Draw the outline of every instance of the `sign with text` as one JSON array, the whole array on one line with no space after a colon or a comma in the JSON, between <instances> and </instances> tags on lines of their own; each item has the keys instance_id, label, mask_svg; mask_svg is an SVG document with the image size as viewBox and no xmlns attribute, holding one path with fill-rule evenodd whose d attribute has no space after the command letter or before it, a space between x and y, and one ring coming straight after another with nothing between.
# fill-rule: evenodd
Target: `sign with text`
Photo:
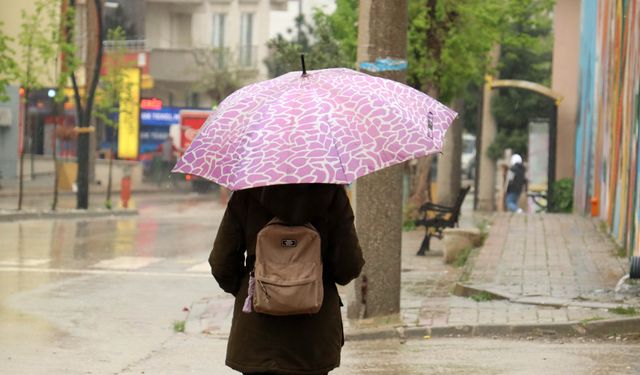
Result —
<instances>
[{"instance_id":1,"label":"sign with text","mask_svg":"<svg viewBox=\"0 0 640 375\"><path fill-rule=\"evenodd\" d=\"M118 126L118 158L125 159L137 159L139 150L140 110L139 104L140 102L140 87L141 73L139 68L129 68L125 70L124 79L125 83L129 90L128 94L124 92L120 94L120 106Z\"/></svg>"}]
</instances>

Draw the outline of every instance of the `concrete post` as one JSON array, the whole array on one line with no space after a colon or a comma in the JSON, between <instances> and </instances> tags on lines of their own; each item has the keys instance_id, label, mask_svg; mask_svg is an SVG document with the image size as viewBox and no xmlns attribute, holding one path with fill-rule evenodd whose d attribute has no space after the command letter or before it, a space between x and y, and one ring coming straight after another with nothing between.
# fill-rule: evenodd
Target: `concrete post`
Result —
<instances>
[{"instance_id":1,"label":"concrete post","mask_svg":"<svg viewBox=\"0 0 640 375\"><path fill-rule=\"evenodd\" d=\"M356 301L349 302L348 313L350 318L369 317L398 314L400 307L401 240L402 222L402 165L397 165L359 179L356 184L356 224L366 263L361 276L354 283ZM378 58L406 59L407 43L408 0L360 0L359 10L358 55L358 62L374 62ZM406 81L406 71L375 72L376 75L402 82Z\"/></svg>"}]
</instances>

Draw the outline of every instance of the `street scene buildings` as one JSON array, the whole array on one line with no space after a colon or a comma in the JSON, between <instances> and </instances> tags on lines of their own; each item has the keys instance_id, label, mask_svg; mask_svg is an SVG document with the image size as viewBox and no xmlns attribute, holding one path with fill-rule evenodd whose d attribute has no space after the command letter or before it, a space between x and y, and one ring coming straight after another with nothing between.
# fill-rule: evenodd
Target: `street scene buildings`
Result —
<instances>
[{"instance_id":1,"label":"street scene buildings","mask_svg":"<svg viewBox=\"0 0 640 375\"><path fill-rule=\"evenodd\" d=\"M331 374L540 374L639 374L637 355L640 344L640 165L640 1L534 0L519 1L307 0L0 0L0 353L0 373L12 374L158 373L237 373L225 366L226 346L232 325L235 298L218 287L207 260L233 189L214 175L221 169L226 181L239 174L209 161L210 168L201 174L192 158L179 165L193 172L170 173L176 162L208 153L198 135L215 138L216 120L230 115L228 96L291 71L346 68L408 85L415 94L425 94L458 114L455 120L437 106L407 122L419 122L433 141L395 165L345 183L366 265L358 278L338 288L345 341L340 364ZM209 148L231 152L225 163L236 161L237 151L274 135L260 128L290 113L284 99L298 103L291 116L296 126L303 123L307 100L282 93L265 101L258 90L243 99L237 120L249 124ZM362 123L331 119L333 136L343 121L359 147L377 135L375 128L395 121L391 115L381 122L375 115L404 107L403 115L421 112L417 105L379 94L345 108L370 114ZM315 153L301 146L325 130L319 123L339 112L334 105L367 94L368 81L348 95L339 92L350 84L345 80L328 88L316 86L310 98L326 104L308 136L274 142L288 152ZM284 156L271 166L284 180L317 166L311 156L303 162ZM377 143L372 155L384 160L413 149L416 137L409 135L396 148L389 139ZM333 137L331 160L349 148ZM290 92L306 87L294 80ZM350 174L346 161L340 173ZM291 164L289 175L279 172Z\"/></svg>"}]
</instances>

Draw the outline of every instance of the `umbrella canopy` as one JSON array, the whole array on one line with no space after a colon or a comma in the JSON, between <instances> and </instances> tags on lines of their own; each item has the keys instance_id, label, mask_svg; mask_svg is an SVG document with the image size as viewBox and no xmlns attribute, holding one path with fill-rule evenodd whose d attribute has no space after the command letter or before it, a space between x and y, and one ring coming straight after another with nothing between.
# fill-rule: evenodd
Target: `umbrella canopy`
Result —
<instances>
[{"instance_id":1,"label":"umbrella canopy","mask_svg":"<svg viewBox=\"0 0 640 375\"><path fill-rule=\"evenodd\" d=\"M326 183L347 184L364 175L395 164L441 151L446 130L457 115L454 111L421 92L403 84L348 69L337 68L313 71L303 75L299 72L292 72L276 78L247 86L235 92L223 101L202 127L199 133L174 168L173 172L197 175L234 190L271 185L301 183Z\"/></svg>"}]
</instances>

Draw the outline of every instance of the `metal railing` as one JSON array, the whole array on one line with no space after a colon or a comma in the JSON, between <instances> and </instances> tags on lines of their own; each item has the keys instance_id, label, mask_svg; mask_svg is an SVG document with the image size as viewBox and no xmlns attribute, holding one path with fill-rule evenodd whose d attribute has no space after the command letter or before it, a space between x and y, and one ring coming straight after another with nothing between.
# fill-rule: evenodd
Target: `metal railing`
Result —
<instances>
[{"instance_id":1,"label":"metal railing","mask_svg":"<svg viewBox=\"0 0 640 375\"><path fill-rule=\"evenodd\" d=\"M103 46L105 51L111 51L115 50L122 49L129 51L146 51L146 39L140 39L138 40L126 40L122 41L108 40L103 41Z\"/></svg>"}]
</instances>

